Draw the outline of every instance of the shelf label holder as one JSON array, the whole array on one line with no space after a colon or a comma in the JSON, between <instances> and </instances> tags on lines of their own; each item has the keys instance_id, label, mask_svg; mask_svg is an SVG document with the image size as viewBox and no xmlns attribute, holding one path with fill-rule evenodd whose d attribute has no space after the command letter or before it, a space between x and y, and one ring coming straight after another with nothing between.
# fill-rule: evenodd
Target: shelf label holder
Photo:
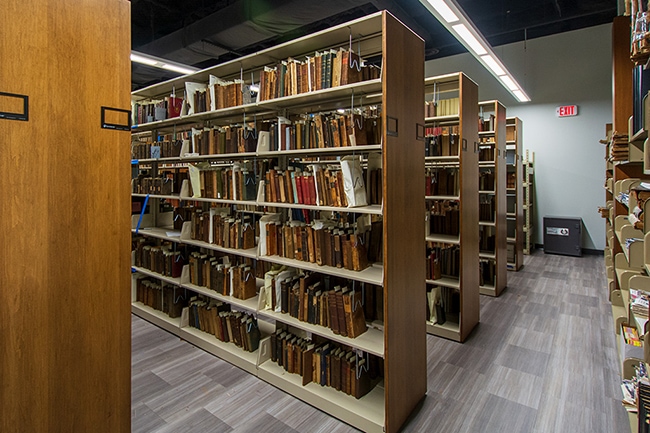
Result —
<instances>
[{"instance_id":1,"label":"shelf label holder","mask_svg":"<svg viewBox=\"0 0 650 433\"><path fill-rule=\"evenodd\" d=\"M15 94L4 92L0 92L0 97L12 98L17 99L22 99L23 105L23 112L21 113L12 112L4 111L0 111L0 119L14 120L19 121L29 121L29 97L26 95Z\"/></svg>"}]
</instances>

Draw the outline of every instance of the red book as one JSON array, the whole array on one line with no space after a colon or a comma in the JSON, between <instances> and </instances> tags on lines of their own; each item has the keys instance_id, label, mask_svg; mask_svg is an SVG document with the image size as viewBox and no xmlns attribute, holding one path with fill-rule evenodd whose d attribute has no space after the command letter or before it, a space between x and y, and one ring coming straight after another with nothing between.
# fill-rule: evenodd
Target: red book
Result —
<instances>
[{"instance_id":1,"label":"red book","mask_svg":"<svg viewBox=\"0 0 650 433\"><path fill-rule=\"evenodd\" d=\"M303 185L302 185L304 177L296 175L295 177L295 181L298 199L298 203L301 204L305 204L303 196Z\"/></svg>"},{"instance_id":2,"label":"red book","mask_svg":"<svg viewBox=\"0 0 650 433\"><path fill-rule=\"evenodd\" d=\"M307 204L312 205L316 205L316 198L315 179L313 174L312 176L308 176L308 195L309 199Z\"/></svg>"},{"instance_id":3,"label":"red book","mask_svg":"<svg viewBox=\"0 0 650 433\"><path fill-rule=\"evenodd\" d=\"M179 117L181 112L183 102L183 98L179 98L171 97L171 95L168 99L168 118L172 118Z\"/></svg>"}]
</instances>

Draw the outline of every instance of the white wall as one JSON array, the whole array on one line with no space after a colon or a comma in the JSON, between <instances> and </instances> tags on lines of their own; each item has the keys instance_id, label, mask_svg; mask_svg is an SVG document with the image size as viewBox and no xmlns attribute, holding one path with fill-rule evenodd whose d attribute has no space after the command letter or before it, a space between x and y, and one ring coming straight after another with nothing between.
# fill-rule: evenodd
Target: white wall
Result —
<instances>
[{"instance_id":1,"label":"white wall","mask_svg":"<svg viewBox=\"0 0 650 433\"><path fill-rule=\"evenodd\" d=\"M604 146L597 141L605 137L605 124L612 121L611 87L611 24L594 27L497 47L494 50L531 97L532 102L520 104L468 53L426 62L425 69L426 77L453 72L462 71L479 84L479 100L499 99L507 108L507 115L520 117L524 123L523 134L524 148L535 152L536 207L535 243L543 243L543 216L574 216L583 218L586 231L583 240L583 248L604 250L604 222L597 212L597 207L604 204ZM555 112L557 105L578 105L579 116L557 119Z\"/></svg>"}]
</instances>

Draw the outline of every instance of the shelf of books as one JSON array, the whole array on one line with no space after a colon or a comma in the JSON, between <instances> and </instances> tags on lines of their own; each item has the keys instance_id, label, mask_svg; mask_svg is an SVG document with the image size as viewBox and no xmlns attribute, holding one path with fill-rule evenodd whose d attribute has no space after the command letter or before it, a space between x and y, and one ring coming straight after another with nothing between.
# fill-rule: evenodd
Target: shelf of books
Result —
<instances>
[{"instance_id":1,"label":"shelf of books","mask_svg":"<svg viewBox=\"0 0 650 433\"><path fill-rule=\"evenodd\" d=\"M498 101L487 101L479 103L478 125L479 129L479 290L481 294L498 297L507 285L507 224L506 213L507 193L506 112L505 107Z\"/></svg>"},{"instance_id":2,"label":"shelf of books","mask_svg":"<svg viewBox=\"0 0 650 433\"><path fill-rule=\"evenodd\" d=\"M421 297L425 286L425 266L412 247L425 236L417 203L424 203L424 167L423 132L421 99L425 85L403 88L402 82L424 83L423 69L403 66L423 63L424 42L389 13L380 12L221 65L133 92L132 187L133 312L363 431L396 432L426 393L426 319Z\"/></svg>"},{"instance_id":3,"label":"shelf of books","mask_svg":"<svg viewBox=\"0 0 650 433\"><path fill-rule=\"evenodd\" d=\"M427 268L426 292L427 314L427 333L458 341L464 341L479 321L479 229L494 230L489 226L479 226L479 195L477 187L479 183L478 108L478 86L462 72L425 79L425 192L426 212L425 216Z\"/></svg>"},{"instance_id":4,"label":"shelf of books","mask_svg":"<svg viewBox=\"0 0 650 433\"><path fill-rule=\"evenodd\" d=\"M525 174L525 167L523 163L523 121L517 117L508 117L506 121L506 167L507 177L506 181L507 201L506 205L507 231L507 270L517 271L521 269L523 265L524 235L524 216L523 209Z\"/></svg>"},{"instance_id":5,"label":"shelf of books","mask_svg":"<svg viewBox=\"0 0 650 433\"><path fill-rule=\"evenodd\" d=\"M530 152L527 148L523 163L524 165L525 177L523 186L524 190L524 200L523 204L524 220L524 224L523 228L525 241L524 244L524 254L529 255L534 247L534 223L535 219L534 198L534 152Z\"/></svg>"}]
</instances>

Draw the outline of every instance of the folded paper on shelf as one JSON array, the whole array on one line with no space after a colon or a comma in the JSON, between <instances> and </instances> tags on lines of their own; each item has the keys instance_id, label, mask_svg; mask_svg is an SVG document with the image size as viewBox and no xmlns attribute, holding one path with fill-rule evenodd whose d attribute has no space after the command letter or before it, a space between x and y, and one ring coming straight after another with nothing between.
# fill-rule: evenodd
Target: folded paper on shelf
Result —
<instances>
[{"instance_id":1,"label":"folded paper on shelf","mask_svg":"<svg viewBox=\"0 0 650 433\"><path fill-rule=\"evenodd\" d=\"M344 185L344 190L349 207L367 206L367 199L365 185L363 178L363 171L361 167L360 156L351 156L346 156L341 159L341 167L343 175Z\"/></svg>"}]
</instances>

